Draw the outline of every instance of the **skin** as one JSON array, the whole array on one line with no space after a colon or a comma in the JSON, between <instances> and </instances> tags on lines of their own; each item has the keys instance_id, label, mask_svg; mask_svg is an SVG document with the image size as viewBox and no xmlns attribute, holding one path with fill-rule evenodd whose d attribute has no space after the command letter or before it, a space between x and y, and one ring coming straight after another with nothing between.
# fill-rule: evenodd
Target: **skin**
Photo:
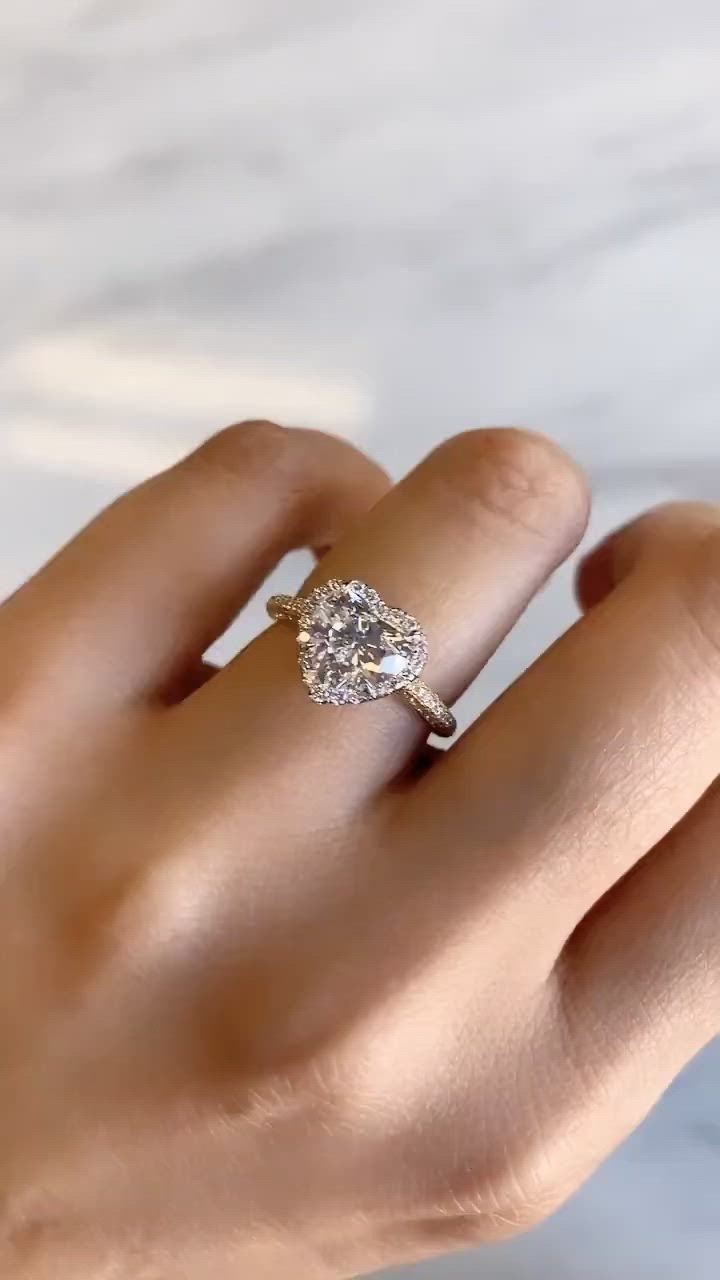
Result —
<instances>
[{"instance_id":1,"label":"skin","mask_svg":"<svg viewBox=\"0 0 720 1280\"><path fill-rule=\"evenodd\" d=\"M359 576L420 619L432 643L426 679L452 702L475 676L536 591L583 535L589 502L581 475L557 447L519 431L474 431L447 442L396 488L363 456L331 437L252 422L219 434L183 463L118 501L0 610L0 1274L25 1280L334 1279L510 1235L545 1219L645 1115L676 1073L720 1028L720 874L716 852L720 827L720 538L718 512L702 505L661 508L619 532L584 562L578 585L585 616L445 753L424 749L424 723L395 697L361 708L318 707L307 698L298 673L292 629L273 625L220 673L205 667L201 656L291 546L328 547L310 581Z\"/></svg>"}]
</instances>

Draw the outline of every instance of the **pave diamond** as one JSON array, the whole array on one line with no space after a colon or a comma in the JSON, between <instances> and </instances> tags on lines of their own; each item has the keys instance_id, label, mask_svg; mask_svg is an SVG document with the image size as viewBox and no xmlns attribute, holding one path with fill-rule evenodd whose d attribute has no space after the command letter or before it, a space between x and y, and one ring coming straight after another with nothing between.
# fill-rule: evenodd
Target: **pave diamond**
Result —
<instances>
[{"instance_id":1,"label":"pave diamond","mask_svg":"<svg viewBox=\"0 0 720 1280\"><path fill-rule=\"evenodd\" d=\"M312 592L304 604L298 635L298 640L303 677L313 699L317 702L339 704L365 702L394 692L418 678L427 659L427 644L424 634L415 619L403 611L386 606L376 592L362 582L333 580Z\"/></svg>"}]
</instances>

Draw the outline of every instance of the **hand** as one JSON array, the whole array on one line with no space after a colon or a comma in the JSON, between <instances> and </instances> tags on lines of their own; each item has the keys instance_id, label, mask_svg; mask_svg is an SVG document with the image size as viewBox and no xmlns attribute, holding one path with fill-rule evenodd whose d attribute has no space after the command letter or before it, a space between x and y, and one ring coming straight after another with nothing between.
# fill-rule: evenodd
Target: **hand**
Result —
<instances>
[{"instance_id":1,"label":"hand","mask_svg":"<svg viewBox=\"0 0 720 1280\"><path fill-rule=\"evenodd\" d=\"M588 613L446 753L423 753L423 722L395 696L362 708L317 707L305 696L290 627L272 626L218 675L201 668L201 655L290 545L334 543L311 579L359 576L421 620L432 642L427 681L452 701L473 678L536 590L582 535L588 506L582 480L563 454L539 438L515 432L473 432L448 442L370 510L386 483L354 450L326 438L253 423L219 435L183 464L119 501L2 608L0 615L2 774L0 869L0 1272L20 1278L329 1280L515 1232L547 1216L635 1124L720 1023L719 798L712 786L720 766L720 548L717 512L697 506L661 509L618 534L584 565L579 588Z\"/></svg>"}]
</instances>

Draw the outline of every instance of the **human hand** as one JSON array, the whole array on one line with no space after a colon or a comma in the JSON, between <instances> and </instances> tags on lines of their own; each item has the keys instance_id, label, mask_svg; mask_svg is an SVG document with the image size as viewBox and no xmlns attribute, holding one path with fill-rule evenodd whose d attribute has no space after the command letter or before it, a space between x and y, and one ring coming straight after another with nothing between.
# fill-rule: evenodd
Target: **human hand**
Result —
<instances>
[{"instance_id":1,"label":"human hand","mask_svg":"<svg viewBox=\"0 0 720 1280\"><path fill-rule=\"evenodd\" d=\"M555 447L519 432L473 432L448 442L368 512L386 482L350 448L328 439L254 423L220 435L185 463L119 501L0 611L2 790L0 845L0 1272L29 1280L173 1280L177 1277L330 1280L505 1235L545 1218L643 1116L676 1072L719 1029L718 796L712 786L720 765L720 538L716 511L698 506L661 509L618 534L585 563L579 589L588 613L446 753L423 752L424 723L395 696L362 708L317 707L307 697L297 670L292 631L273 625L219 675L202 668L201 656L289 546L332 544L310 582L359 576L420 619L432 642L427 680L452 702L476 674L535 591L581 537L588 507L582 479Z\"/></svg>"}]
</instances>

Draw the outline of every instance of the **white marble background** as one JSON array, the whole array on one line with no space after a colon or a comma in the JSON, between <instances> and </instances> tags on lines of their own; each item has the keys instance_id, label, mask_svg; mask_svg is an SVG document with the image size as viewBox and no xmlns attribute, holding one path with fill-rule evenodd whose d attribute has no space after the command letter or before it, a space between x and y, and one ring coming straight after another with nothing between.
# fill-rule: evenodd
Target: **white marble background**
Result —
<instances>
[{"instance_id":1,"label":"white marble background","mask_svg":"<svg viewBox=\"0 0 720 1280\"><path fill-rule=\"evenodd\" d=\"M717 351L720 268L720 14L715 0L545 0L145 0L9 0L0 13L0 529L0 590L9 590L100 504L225 421L257 413L334 428L372 448L398 474L436 440L466 425L490 422L527 422L556 436L585 461L597 492L594 533L661 496L688 493L720 498L720 362ZM508 1280L714 1280L720 1269L720 1053L711 1049L676 1086L645 1127L546 1229L510 1246L420 1268L417 1275ZM572 616L566 572L544 595L492 665L465 707L468 715L513 676ZM256 611L224 642L226 651L259 621Z\"/></svg>"}]
</instances>

